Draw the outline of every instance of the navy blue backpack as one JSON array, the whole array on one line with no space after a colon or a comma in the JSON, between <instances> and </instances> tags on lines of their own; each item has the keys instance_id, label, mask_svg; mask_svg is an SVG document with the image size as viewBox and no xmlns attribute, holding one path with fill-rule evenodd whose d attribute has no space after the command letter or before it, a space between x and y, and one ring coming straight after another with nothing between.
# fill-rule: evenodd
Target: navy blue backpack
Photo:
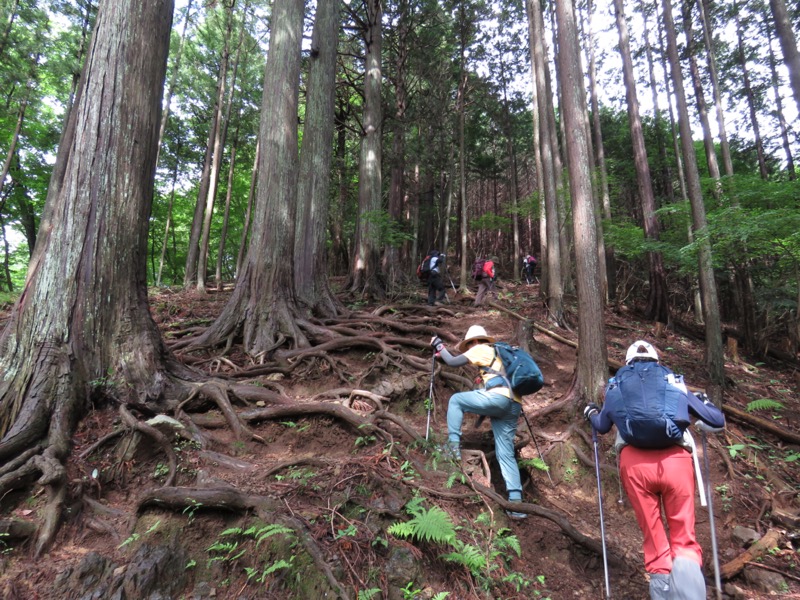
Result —
<instances>
[{"instance_id":1,"label":"navy blue backpack","mask_svg":"<svg viewBox=\"0 0 800 600\"><path fill-rule=\"evenodd\" d=\"M682 376L676 375L668 368L654 361L636 361L619 369L615 377L609 380L605 394L605 403L613 402L614 411L611 417L625 442L638 448L655 449L662 449L682 442L684 432L690 423L688 408L688 393L674 383L682 383Z\"/></svg>"},{"instance_id":2,"label":"navy blue backpack","mask_svg":"<svg viewBox=\"0 0 800 600\"><path fill-rule=\"evenodd\" d=\"M535 393L543 387L544 383L542 372L532 357L522 349L504 342L495 342L493 346L504 367L505 374L496 373L506 379L514 393L521 396ZM485 369L490 372L495 373L492 369Z\"/></svg>"}]
</instances>

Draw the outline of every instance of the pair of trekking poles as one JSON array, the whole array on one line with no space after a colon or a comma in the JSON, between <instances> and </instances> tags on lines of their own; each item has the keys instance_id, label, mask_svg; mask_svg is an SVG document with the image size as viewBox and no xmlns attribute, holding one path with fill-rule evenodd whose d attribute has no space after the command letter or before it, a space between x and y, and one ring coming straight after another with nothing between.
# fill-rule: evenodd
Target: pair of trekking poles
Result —
<instances>
[{"instance_id":1,"label":"pair of trekking poles","mask_svg":"<svg viewBox=\"0 0 800 600\"><path fill-rule=\"evenodd\" d=\"M710 528L717 600L722 600L722 591L715 526L712 497L713 490L711 485L706 433L704 429L698 428L701 432L701 436L704 459L706 492L709 514ZM592 426L592 436L598 492L598 504L599 510L602 547L606 600L611 599L608 564L603 511L602 495L597 430Z\"/></svg>"}]
</instances>

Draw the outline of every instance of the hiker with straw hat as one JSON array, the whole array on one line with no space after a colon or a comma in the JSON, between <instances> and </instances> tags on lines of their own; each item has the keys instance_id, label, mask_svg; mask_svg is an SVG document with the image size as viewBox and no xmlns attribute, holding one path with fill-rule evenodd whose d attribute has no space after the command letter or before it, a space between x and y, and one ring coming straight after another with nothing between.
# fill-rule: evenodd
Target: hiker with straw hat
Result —
<instances>
[{"instance_id":1,"label":"hiker with straw hat","mask_svg":"<svg viewBox=\"0 0 800 600\"><path fill-rule=\"evenodd\" d=\"M510 502L522 502L522 490L520 474L514 450L514 440L519 416L522 410L521 398L513 393L504 377L498 374L504 372L502 362L492 345L495 341L481 325L472 325L468 330L463 341L455 347L459 354L454 356L448 350L440 338L435 337L430 341L437 355L448 366L457 367L472 364L481 368L482 389L453 394L448 402L447 419L449 446L455 458L461 460L461 430L465 412L489 417L495 441L496 455L506 487ZM506 511L511 518L526 518L526 513Z\"/></svg>"}]
</instances>

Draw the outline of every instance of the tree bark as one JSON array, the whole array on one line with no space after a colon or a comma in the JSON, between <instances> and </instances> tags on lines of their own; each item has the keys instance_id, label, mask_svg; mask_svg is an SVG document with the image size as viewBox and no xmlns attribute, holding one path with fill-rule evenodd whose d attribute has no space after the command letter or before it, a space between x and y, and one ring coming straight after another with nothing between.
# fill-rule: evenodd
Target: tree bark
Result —
<instances>
[{"instance_id":1,"label":"tree bark","mask_svg":"<svg viewBox=\"0 0 800 600\"><path fill-rule=\"evenodd\" d=\"M271 151L260 152L256 201L250 242L245 260L232 295L216 321L191 346L198 347L223 344L233 337L241 334L245 351L253 357L275 349L289 339L294 346L307 346L308 342L300 327L299 312L295 298L293 277L298 158L298 131L297 127L303 11L303 0L282 0L273 6L272 33L265 71L259 137L261 147Z\"/></svg>"},{"instance_id":2,"label":"tree bark","mask_svg":"<svg viewBox=\"0 0 800 600\"><path fill-rule=\"evenodd\" d=\"M74 107L62 138L47 197L39 238L23 291L0 338L0 463L42 442L43 451L28 462L41 474L49 499L36 547L37 555L47 547L58 528L67 474L62 464L69 451L73 427L88 406L85 395L102 381L111 380L118 398L162 404L174 389L173 372L186 373L167 353L148 309L146 281L147 226L152 203L157 138L173 8L173 0L119 0L101 5Z\"/></svg>"},{"instance_id":3,"label":"tree bark","mask_svg":"<svg viewBox=\"0 0 800 600\"><path fill-rule=\"evenodd\" d=\"M563 324L563 293L560 252L568 250L560 248L559 218L557 205L556 174L553 154L554 150L552 143L551 122L548 112L552 113L552 105L548 98L545 74L546 66L543 42L544 36L543 19L540 4L534 0L527 0L530 18L534 24L533 51L535 58L535 84L538 107L540 139L534 142L539 144L542 161L542 176L544 183L544 202L547 229L546 284L547 294L545 301L552 320L559 325Z\"/></svg>"},{"instance_id":4,"label":"tree bark","mask_svg":"<svg viewBox=\"0 0 800 600\"><path fill-rule=\"evenodd\" d=\"M378 220L382 206L381 198L382 190L382 117L381 94L382 72L381 62L382 52L382 0L366 0L366 21L363 33L365 46L364 71L364 101L363 126L359 164L359 212L355 240L355 249L351 271L351 291L362 296L379 299L385 296L384 285L380 274L379 227Z\"/></svg>"},{"instance_id":5,"label":"tree bark","mask_svg":"<svg viewBox=\"0 0 800 600\"><path fill-rule=\"evenodd\" d=\"M563 94L562 108L564 119L566 146L569 158L569 176L576 255L576 265L580 343L574 388L577 392L576 402L599 402L607 375L606 362L607 358L602 297L596 292L600 287L601 277L597 248L594 201L592 191L588 131L585 120L586 110L583 75L580 60L581 53L574 10L571 0L556 3L559 48L561 87Z\"/></svg>"},{"instance_id":6,"label":"tree bark","mask_svg":"<svg viewBox=\"0 0 800 600\"><path fill-rule=\"evenodd\" d=\"M295 290L298 300L314 313L323 316L334 316L342 310L340 304L331 291L328 282L328 258L326 230L329 212L334 126L336 67L338 34L340 27L340 0L331 0L318 4L311 45L312 51L308 79L306 118L300 158L298 189L298 214L294 256L295 264Z\"/></svg>"},{"instance_id":7,"label":"tree bark","mask_svg":"<svg viewBox=\"0 0 800 600\"><path fill-rule=\"evenodd\" d=\"M716 404L720 407L725 383L724 360L720 318L716 284L714 277L710 242L708 238L706 214L701 189L682 74L680 66L672 9L670 0L662 0L665 30L672 78L678 111L681 147L684 161L687 188L692 210L693 231L697 237L699 276L705 326L707 353L707 367L711 385L709 394Z\"/></svg>"}]
</instances>

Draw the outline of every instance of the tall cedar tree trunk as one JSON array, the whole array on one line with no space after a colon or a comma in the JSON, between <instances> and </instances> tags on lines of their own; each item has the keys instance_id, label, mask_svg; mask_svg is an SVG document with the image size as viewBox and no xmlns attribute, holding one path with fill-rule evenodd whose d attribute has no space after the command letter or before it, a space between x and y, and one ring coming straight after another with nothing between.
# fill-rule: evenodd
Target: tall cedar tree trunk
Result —
<instances>
[{"instance_id":1,"label":"tall cedar tree trunk","mask_svg":"<svg viewBox=\"0 0 800 600\"><path fill-rule=\"evenodd\" d=\"M719 195L720 191L718 185L721 175L717 158L715 145L710 126L706 101L704 96L705 91L697 59L697 50L694 38L692 15L692 2L688 0L682 0L683 6L683 14L684 30L686 38L686 54L688 55L691 79L693 84L698 115L703 133L703 140L706 156L707 165L711 179L718 183L714 194Z\"/></svg>"},{"instance_id":2,"label":"tall cedar tree trunk","mask_svg":"<svg viewBox=\"0 0 800 600\"><path fill-rule=\"evenodd\" d=\"M501 68L500 77L503 97L502 110L509 164L508 187L508 191L511 203L512 229L512 251L513 277L515 281L519 281L521 273L520 269L521 265L520 235L518 207L518 193L517 160L513 137L513 131L507 91L507 84L504 63L501 58Z\"/></svg>"},{"instance_id":3,"label":"tall cedar tree trunk","mask_svg":"<svg viewBox=\"0 0 800 600\"><path fill-rule=\"evenodd\" d=\"M298 214L294 256L295 264L295 292L299 301L314 313L323 316L334 316L341 311L341 306L329 288L328 275L327 227L330 201L331 169L333 147L337 46L341 17L339 0L332 0L318 4L312 37L305 125L300 157L298 188Z\"/></svg>"},{"instance_id":4,"label":"tall cedar tree trunk","mask_svg":"<svg viewBox=\"0 0 800 600\"><path fill-rule=\"evenodd\" d=\"M574 389L577 395L576 401L600 402L602 390L608 374L603 305L603 299L597 292L601 284L600 264L597 253L595 210L591 181L592 173L586 123L586 105L583 76L580 60L581 55L576 21L572 1L556 2L560 66L559 71L563 96L562 108L564 119L566 148L569 158L569 175L576 254L576 270L580 340Z\"/></svg>"},{"instance_id":5,"label":"tall cedar tree trunk","mask_svg":"<svg viewBox=\"0 0 800 600\"><path fill-rule=\"evenodd\" d=\"M236 0L230 0L230 4L224 6L226 27L218 81L215 122L217 122L213 147L208 189L205 201L200 241L196 279L197 290L203 294L206 290L206 282L210 241L210 232L222 163L223 151L225 145L230 113L230 107L233 101L234 85L231 81L227 104L225 100L228 69L230 65L230 45L233 22L233 7Z\"/></svg>"},{"instance_id":6,"label":"tall cedar tree trunk","mask_svg":"<svg viewBox=\"0 0 800 600\"><path fill-rule=\"evenodd\" d=\"M539 141L541 139L539 105L536 69L536 55L535 46L536 32L534 26L534 17L533 13L535 0L525 0L525 6L528 29L528 43L531 68L532 88L532 104L531 108L533 125L532 129L535 167L539 210L540 247L539 252L539 262L541 273L539 294L546 298L548 281L547 268L548 261L547 256L548 252L546 230L547 232L547 220L544 202L545 195L544 190L543 164L542 151Z\"/></svg>"},{"instance_id":7,"label":"tall cedar tree trunk","mask_svg":"<svg viewBox=\"0 0 800 600\"><path fill-rule=\"evenodd\" d=\"M589 31L588 30L589 73L592 119L592 128L594 136L595 162L599 177L601 218L610 222L612 218L607 167L604 152L597 84L595 46L592 23L593 23L594 3L590 0L588 7ZM615 301L616 296L616 275L614 246L603 243L602 236L598 243L602 247L604 254L605 275L603 278L605 302Z\"/></svg>"},{"instance_id":8,"label":"tall cedar tree trunk","mask_svg":"<svg viewBox=\"0 0 800 600\"><path fill-rule=\"evenodd\" d=\"M259 134L261 148L270 150L260 152L256 201L250 244L236 287L219 317L193 345L197 347L222 344L241 333L245 351L252 356L272 350L289 338L295 347L305 347L309 343L302 331L294 292L293 257L298 165L298 104L304 0L281 0L274 5L272 17L272 33L265 71Z\"/></svg>"},{"instance_id":9,"label":"tall cedar tree trunk","mask_svg":"<svg viewBox=\"0 0 800 600\"><path fill-rule=\"evenodd\" d=\"M678 113L681 147L685 170L687 189L692 211L693 231L698 238L698 266L706 335L707 367L711 386L708 393L717 405L721 407L722 395L725 385L724 359L721 326L717 292L713 269L710 242L707 236L707 222L693 142L682 72L680 66L675 29L672 13L671 0L662 0L663 12L668 54Z\"/></svg>"},{"instance_id":10,"label":"tall cedar tree trunk","mask_svg":"<svg viewBox=\"0 0 800 600\"><path fill-rule=\"evenodd\" d=\"M729 143L727 135L726 125L715 55L712 40L711 26L709 20L709 0L697 0L697 5L707 57L707 66L712 85L712 91L714 99L720 145L725 175L729 177L734 175Z\"/></svg>"},{"instance_id":11,"label":"tall cedar tree trunk","mask_svg":"<svg viewBox=\"0 0 800 600\"><path fill-rule=\"evenodd\" d=\"M540 3L535 0L530 0L529 11L532 18L534 31L533 42L533 51L535 59L535 83L538 106L540 138L533 141L539 144L542 161L542 169L541 176L544 181L544 205L546 218L547 256L547 267L543 274L547 279L546 287L547 293L545 300L551 318L556 324L562 325L564 321L563 306L563 294L560 253L568 250L560 247L556 181L557 177L551 131L553 121L548 113L553 113L551 98L548 93L545 74L547 68L545 60L543 16Z\"/></svg>"},{"instance_id":12,"label":"tall cedar tree trunk","mask_svg":"<svg viewBox=\"0 0 800 600\"><path fill-rule=\"evenodd\" d=\"M771 11L775 22L775 30L780 43L784 61L789 74L790 85L797 107L799 113L800 111L800 53L798 49L793 27L784 0L770 0L769 2Z\"/></svg>"},{"instance_id":13,"label":"tall cedar tree trunk","mask_svg":"<svg viewBox=\"0 0 800 600\"><path fill-rule=\"evenodd\" d=\"M28 452L32 457L4 476L0 496L40 476L49 496L36 546L37 554L44 550L57 532L68 475L63 466L75 424L88 408L87 394L98 380L111 379L120 400L163 403L175 390L170 372L184 372L165 350L148 308L146 281L147 227L153 196L158 131L173 10L173 0L118 0L101 5L74 107L62 137L50 185L38 241L23 291L0 338L0 462L4 464Z\"/></svg>"},{"instance_id":14,"label":"tall cedar tree trunk","mask_svg":"<svg viewBox=\"0 0 800 600\"><path fill-rule=\"evenodd\" d=\"M734 11L734 17L736 26L737 40L737 46L735 54L742 72L742 84L749 111L750 119L755 142L756 151L759 167L759 172L762 179L766 181L769 176L767 168L764 148L757 117L756 99L751 85L749 72L747 64L747 57L742 29L741 22L738 16L738 11Z\"/></svg>"},{"instance_id":15,"label":"tall cedar tree trunk","mask_svg":"<svg viewBox=\"0 0 800 600\"><path fill-rule=\"evenodd\" d=\"M467 70L467 45L472 29L473 23L467 20L465 2L461 1L459 5L458 34L459 38L459 78L456 101L458 126L459 164L459 183L460 237L459 243L461 256L460 266L459 291L463 293L468 293L468 277L470 273L468 260L469 252L467 186L466 159L466 126L466 99L469 74Z\"/></svg>"},{"instance_id":16,"label":"tall cedar tree trunk","mask_svg":"<svg viewBox=\"0 0 800 600\"><path fill-rule=\"evenodd\" d=\"M367 0L365 4L366 10L366 21L363 33L365 45L364 72L364 100L363 123L359 164L359 210L351 275L350 291L360 295L377 299L386 296L380 272L379 219L382 203L382 117L381 94L382 72L381 60L382 54L382 0Z\"/></svg>"},{"instance_id":17,"label":"tall cedar tree trunk","mask_svg":"<svg viewBox=\"0 0 800 600\"><path fill-rule=\"evenodd\" d=\"M767 33L768 39L769 63L773 93L775 97L775 111L779 124L783 149L786 157L788 177L793 181L796 179L796 174L794 161L789 138L789 132L784 112L782 96L780 90L780 82L776 65L776 60L772 45L773 35L772 26L768 19L765 19L765 29ZM800 311L797 311L799 316Z\"/></svg>"},{"instance_id":18,"label":"tall cedar tree trunk","mask_svg":"<svg viewBox=\"0 0 800 600\"><path fill-rule=\"evenodd\" d=\"M400 1L398 7L397 40L394 61L395 113L392 128L392 152L393 158L390 171L388 214L390 224L400 232L402 225L404 200L405 196L405 157L406 113L408 102L408 94L406 76L409 54L408 41L410 32L409 23L410 15L408 2ZM400 242L390 238L386 242L383 259L383 271L389 289L393 289L398 285L406 281L405 271L400 261Z\"/></svg>"},{"instance_id":19,"label":"tall cedar tree trunk","mask_svg":"<svg viewBox=\"0 0 800 600\"><path fill-rule=\"evenodd\" d=\"M642 210L645 239L650 242L659 242L659 225L656 213L656 205L641 120L628 32L623 0L614 0L617 27L619 36L619 49L623 64L623 76L626 92L627 107L638 187ZM649 265L649 284L647 304L645 310L646 318L667 324L669 320L669 304L665 272L661 253L652 251L648 253Z\"/></svg>"}]
</instances>

